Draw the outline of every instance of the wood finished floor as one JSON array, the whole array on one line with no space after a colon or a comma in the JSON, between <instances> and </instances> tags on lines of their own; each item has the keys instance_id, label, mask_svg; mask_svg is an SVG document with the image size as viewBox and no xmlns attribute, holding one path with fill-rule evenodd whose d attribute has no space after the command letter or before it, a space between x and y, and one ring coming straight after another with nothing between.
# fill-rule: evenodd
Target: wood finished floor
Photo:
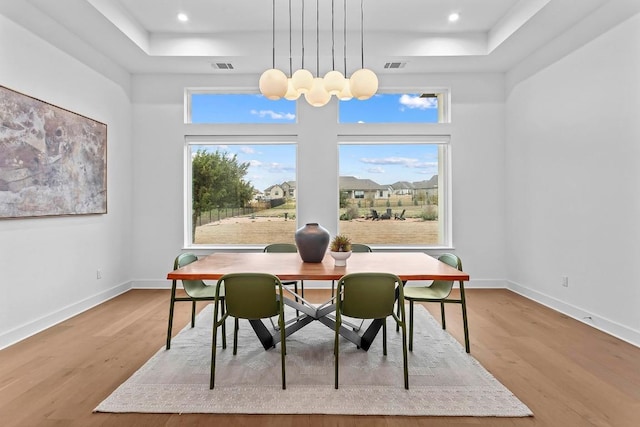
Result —
<instances>
[{"instance_id":1,"label":"wood finished floor","mask_svg":"<svg viewBox=\"0 0 640 427\"><path fill-rule=\"evenodd\" d=\"M535 417L518 418L341 416L295 415L275 416L187 414L93 414L92 410L161 347L165 341L169 294L168 290L133 290L0 352L0 426L18 426L119 426L342 426L393 427L416 426L489 426L580 427L591 426L634 427L640 425L640 349L506 290L468 290L468 299L472 355L531 409ZM462 332L459 307L448 305L447 329L462 343ZM180 303L177 308L174 329L177 333L189 321L189 304ZM328 296L326 290L306 290L307 296L318 301ZM439 307L432 304L426 307L439 319ZM429 343L416 342L414 352Z\"/></svg>"}]
</instances>

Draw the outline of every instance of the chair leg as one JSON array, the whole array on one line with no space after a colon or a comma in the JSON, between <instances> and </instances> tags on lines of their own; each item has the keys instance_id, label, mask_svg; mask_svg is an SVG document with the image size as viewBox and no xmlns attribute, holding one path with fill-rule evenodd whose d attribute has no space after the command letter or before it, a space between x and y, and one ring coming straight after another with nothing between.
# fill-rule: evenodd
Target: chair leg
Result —
<instances>
[{"instance_id":1,"label":"chair leg","mask_svg":"<svg viewBox=\"0 0 640 427\"><path fill-rule=\"evenodd\" d=\"M465 348L467 353L470 353L469 333L468 328L468 323L466 306L466 302L464 290L464 286L461 281L460 285L461 301L462 309L463 323L465 342Z\"/></svg>"},{"instance_id":2,"label":"chair leg","mask_svg":"<svg viewBox=\"0 0 640 427\"><path fill-rule=\"evenodd\" d=\"M336 331L334 341L334 354L335 376L335 389L338 389L339 367L339 335L338 331L340 326L336 326Z\"/></svg>"},{"instance_id":3,"label":"chair leg","mask_svg":"<svg viewBox=\"0 0 640 427\"><path fill-rule=\"evenodd\" d=\"M222 322L222 348L226 350L226 322ZM219 306L222 316L224 316L226 311L225 309L225 305L224 300L220 299L219 301L220 307Z\"/></svg>"},{"instance_id":4,"label":"chair leg","mask_svg":"<svg viewBox=\"0 0 640 427\"><path fill-rule=\"evenodd\" d=\"M282 321L280 325L281 339L281 359L282 381L282 390L286 389L286 370L285 366L286 350L286 337L285 332L284 321Z\"/></svg>"},{"instance_id":5,"label":"chair leg","mask_svg":"<svg viewBox=\"0 0 640 427\"><path fill-rule=\"evenodd\" d=\"M216 319L214 318L213 332L212 343L211 368L210 377L210 389L214 389L215 379L215 370L216 354L217 334Z\"/></svg>"},{"instance_id":6,"label":"chair leg","mask_svg":"<svg viewBox=\"0 0 640 427\"><path fill-rule=\"evenodd\" d=\"M413 351L413 325L414 305L414 301L410 299L409 304L409 351Z\"/></svg>"},{"instance_id":7,"label":"chair leg","mask_svg":"<svg viewBox=\"0 0 640 427\"><path fill-rule=\"evenodd\" d=\"M382 328L383 330L383 355L386 356L387 354L387 332L386 317L383 322Z\"/></svg>"},{"instance_id":8,"label":"chair leg","mask_svg":"<svg viewBox=\"0 0 640 427\"><path fill-rule=\"evenodd\" d=\"M196 307L196 302L194 299L192 302L192 309L191 322L191 326L192 328L195 327L195 323Z\"/></svg>"},{"instance_id":9,"label":"chair leg","mask_svg":"<svg viewBox=\"0 0 640 427\"><path fill-rule=\"evenodd\" d=\"M239 326L239 322L238 318L234 318L234 336L233 351L233 355L236 355L237 353L238 333Z\"/></svg>"},{"instance_id":10,"label":"chair leg","mask_svg":"<svg viewBox=\"0 0 640 427\"><path fill-rule=\"evenodd\" d=\"M440 303L441 307L441 313L442 325L442 329L446 329L446 322L445 311L445 307L444 302L442 302Z\"/></svg>"},{"instance_id":11,"label":"chair leg","mask_svg":"<svg viewBox=\"0 0 640 427\"><path fill-rule=\"evenodd\" d=\"M166 344L166 349L169 350L170 348L172 333L172 327L174 311L175 301L175 280L172 289L169 315L168 324L168 328Z\"/></svg>"},{"instance_id":12,"label":"chair leg","mask_svg":"<svg viewBox=\"0 0 640 427\"><path fill-rule=\"evenodd\" d=\"M407 342L406 331L406 323L402 323L402 333L403 351L403 355L404 377L404 385L405 389L409 389L408 368Z\"/></svg>"}]
</instances>

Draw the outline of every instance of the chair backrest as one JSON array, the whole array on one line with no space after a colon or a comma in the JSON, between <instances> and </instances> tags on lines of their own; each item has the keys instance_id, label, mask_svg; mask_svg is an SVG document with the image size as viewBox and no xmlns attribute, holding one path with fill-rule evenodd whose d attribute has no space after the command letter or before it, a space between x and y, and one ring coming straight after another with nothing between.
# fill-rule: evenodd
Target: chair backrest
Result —
<instances>
[{"instance_id":1,"label":"chair backrest","mask_svg":"<svg viewBox=\"0 0 640 427\"><path fill-rule=\"evenodd\" d=\"M404 304L402 282L395 274L372 272L370 273L353 273L345 275L338 281L337 302L337 310L340 314L354 318L367 319L381 319L393 314L397 291L399 304Z\"/></svg>"},{"instance_id":2,"label":"chair backrest","mask_svg":"<svg viewBox=\"0 0 640 427\"><path fill-rule=\"evenodd\" d=\"M289 253L293 253L297 252L297 247L295 244L285 243L275 243L267 245L264 249L263 252L270 252Z\"/></svg>"},{"instance_id":3,"label":"chair backrest","mask_svg":"<svg viewBox=\"0 0 640 427\"><path fill-rule=\"evenodd\" d=\"M372 250L369 246L364 244L353 243L352 242L351 247L352 252L372 252Z\"/></svg>"},{"instance_id":4,"label":"chair backrest","mask_svg":"<svg viewBox=\"0 0 640 427\"><path fill-rule=\"evenodd\" d=\"M446 253L439 256L438 260L447 264L452 267L456 268L462 272L462 264L460 258L453 254ZM435 280L430 286L433 290L438 290L442 293L448 296L453 286L453 280Z\"/></svg>"},{"instance_id":5,"label":"chair backrest","mask_svg":"<svg viewBox=\"0 0 640 427\"><path fill-rule=\"evenodd\" d=\"M224 286L226 309L230 316L245 319L262 319L278 315L282 310L283 304L282 285L280 281L276 276L265 273L233 273L222 276L217 283L218 288L223 282Z\"/></svg>"},{"instance_id":6,"label":"chair backrest","mask_svg":"<svg viewBox=\"0 0 640 427\"><path fill-rule=\"evenodd\" d=\"M185 266L194 262L198 260L197 256L191 253L182 253L175 258L174 265L174 270ZM186 293L191 296L196 291L202 289L207 286L205 284L202 280L182 280L183 287Z\"/></svg>"}]
</instances>

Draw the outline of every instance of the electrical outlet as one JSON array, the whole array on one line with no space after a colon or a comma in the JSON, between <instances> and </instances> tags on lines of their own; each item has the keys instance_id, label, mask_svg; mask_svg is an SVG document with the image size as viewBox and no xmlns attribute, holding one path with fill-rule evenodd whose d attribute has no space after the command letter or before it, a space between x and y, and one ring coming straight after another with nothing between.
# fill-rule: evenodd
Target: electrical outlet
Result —
<instances>
[{"instance_id":1,"label":"electrical outlet","mask_svg":"<svg viewBox=\"0 0 640 427\"><path fill-rule=\"evenodd\" d=\"M97 269L96 272L96 277L97 279L101 279L102 277L102 273L101 269Z\"/></svg>"},{"instance_id":2,"label":"electrical outlet","mask_svg":"<svg viewBox=\"0 0 640 427\"><path fill-rule=\"evenodd\" d=\"M561 276L561 284L563 287L567 287L569 286L568 277L569 276Z\"/></svg>"}]
</instances>

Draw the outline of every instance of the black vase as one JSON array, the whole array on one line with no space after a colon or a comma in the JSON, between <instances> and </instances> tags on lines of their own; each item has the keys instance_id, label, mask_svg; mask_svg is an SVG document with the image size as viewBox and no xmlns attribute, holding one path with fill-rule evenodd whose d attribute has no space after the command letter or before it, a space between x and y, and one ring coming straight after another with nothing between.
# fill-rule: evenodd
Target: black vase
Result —
<instances>
[{"instance_id":1,"label":"black vase","mask_svg":"<svg viewBox=\"0 0 640 427\"><path fill-rule=\"evenodd\" d=\"M330 233L323 227L316 223L309 223L295 231L295 242L298 248L298 251L303 261L310 263L321 263L324 257L330 240Z\"/></svg>"}]
</instances>

